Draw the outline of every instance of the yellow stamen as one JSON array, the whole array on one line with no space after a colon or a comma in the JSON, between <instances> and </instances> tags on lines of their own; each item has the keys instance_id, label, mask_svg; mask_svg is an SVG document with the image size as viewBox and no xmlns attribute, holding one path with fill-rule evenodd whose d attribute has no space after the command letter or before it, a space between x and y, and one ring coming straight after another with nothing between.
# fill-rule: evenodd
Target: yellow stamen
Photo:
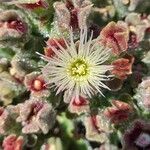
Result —
<instances>
[{"instance_id":1,"label":"yellow stamen","mask_svg":"<svg viewBox=\"0 0 150 150\"><path fill-rule=\"evenodd\" d=\"M89 71L87 70L89 70L89 66L88 66L86 61L83 59L78 58L77 60L73 61L69 67L68 66L68 70L67 70L72 77L82 77L87 76L87 75Z\"/></svg>"}]
</instances>

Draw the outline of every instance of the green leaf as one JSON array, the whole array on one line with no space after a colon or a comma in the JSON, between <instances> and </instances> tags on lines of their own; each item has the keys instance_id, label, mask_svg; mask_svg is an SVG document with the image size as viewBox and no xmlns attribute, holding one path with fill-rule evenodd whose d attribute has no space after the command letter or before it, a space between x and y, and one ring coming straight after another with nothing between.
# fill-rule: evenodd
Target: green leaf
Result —
<instances>
[{"instance_id":1,"label":"green leaf","mask_svg":"<svg viewBox=\"0 0 150 150\"><path fill-rule=\"evenodd\" d=\"M13 59L12 58L15 54L16 53L11 50L13 49L7 48L0 48L0 58L7 58L9 60Z\"/></svg>"},{"instance_id":2,"label":"green leaf","mask_svg":"<svg viewBox=\"0 0 150 150\"><path fill-rule=\"evenodd\" d=\"M33 37L26 42L24 46L24 50L27 51L29 52L27 53L31 53L30 54L35 56L33 57L40 58L36 53L35 55L36 52L43 53L45 45L45 39L43 37L35 36Z\"/></svg>"}]
</instances>

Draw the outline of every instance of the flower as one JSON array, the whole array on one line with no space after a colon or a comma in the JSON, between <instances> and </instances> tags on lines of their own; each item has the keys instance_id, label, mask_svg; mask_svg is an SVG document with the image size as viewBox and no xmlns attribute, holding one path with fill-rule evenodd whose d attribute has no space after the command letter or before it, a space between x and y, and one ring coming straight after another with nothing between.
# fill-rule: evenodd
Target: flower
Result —
<instances>
[{"instance_id":1,"label":"flower","mask_svg":"<svg viewBox=\"0 0 150 150\"><path fill-rule=\"evenodd\" d=\"M22 1L24 2L17 1L19 2L15 2L18 6L25 7L23 8L34 10L32 9L43 8L48 8L48 5L45 0L33 0L33 3L32 0L29 4L28 0L26 3L26 0Z\"/></svg>"},{"instance_id":2,"label":"flower","mask_svg":"<svg viewBox=\"0 0 150 150\"><path fill-rule=\"evenodd\" d=\"M107 26L104 27L100 33L100 43L104 44L103 45L108 47L112 49L112 53L116 55L118 55L122 52L127 50L128 46L129 34L127 25L124 22L120 21L119 21L116 23L112 21L113 22L108 23Z\"/></svg>"},{"instance_id":3,"label":"flower","mask_svg":"<svg viewBox=\"0 0 150 150\"><path fill-rule=\"evenodd\" d=\"M90 97L93 93L98 92L102 94L101 88L110 89L102 82L108 80L111 75L105 75L106 72L112 69L112 67L113 66L104 64L104 62L108 60L110 55L109 50L109 49L102 47L104 46L99 46L99 44L96 40L92 42L92 35L89 41L87 41L87 34L86 30L82 30L81 33L80 37L80 41L74 44L73 37L72 31L70 34L71 38L70 44L67 44L67 43L66 39L65 41L67 48L68 49L64 49L56 40L56 42L62 51L58 51L53 47L51 47L54 52L57 55L52 58L47 58L43 56L41 57L47 61L48 61L47 65L42 68L42 72L44 77L49 84L53 84L56 86L57 90L57 94L63 91L70 93L71 97L79 97L79 95L86 95Z\"/></svg>"},{"instance_id":4,"label":"flower","mask_svg":"<svg viewBox=\"0 0 150 150\"><path fill-rule=\"evenodd\" d=\"M50 92L46 87L46 83L42 75L41 75L37 72L33 72L31 73L26 75L24 81L24 83L27 89L31 91L31 96L38 97L47 97L50 93Z\"/></svg>"},{"instance_id":5,"label":"flower","mask_svg":"<svg viewBox=\"0 0 150 150\"><path fill-rule=\"evenodd\" d=\"M150 124L149 122L147 123L141 120L135 120L131 128L126 131L123 137L123 150L136 150L143 149L147 150L150 149Z\"/></svg>"},{"instance_id":6,"label":"flower","mask_svg":"<svg viewBox=\"0 0 150 150\"><path fill-rule=\"evenodd\" d=\"M150 111L150 77L148 77L144 79L143 80L139 85L136 91L136 93L134 97L138 102L139 105L143 108L145 109L143 110Z\"/></svg>"},{"instance_id":7,"label":"flower","mask_svg":"<svg viewBox=\"0 0 150 150\"><path fill-rule=\"evenodd\" d=\"M27 9L31 9L32 11L32 9L41 8L47 8L48 6L48 4L44 1L46 0L0 0L3 2L9 4L14 4L19 7L23 7Z\"/></svg>"},{"instance_id":8,"label":"flower","mask_svg":"<svg viewBox=\"0 0 150 150\"><path fill-rule=\"evenodd\" d=\"M107 141L108 139L108 135L111 131L109 127L109 122L108 124L107 120L104 119L104 117L98 114L99 115L94 115L85 117L84 124L85 122L86 134L86 138L91 141L101 142L102 143Z\"/></svg>"},{"instance_id":9,"label":"flower","mask_svg":"<svg viewBox=\"0 0 150 150\"><path fill-rule=\"evenodd\" d=\"M74 29L80 28L81 29L86 26L87 17L89 16L91 9L92 5L90 1L88 0L75 0L77 1L71 0L67 0L66 3L60 2L56 2L54 3L54 7L56 12L58 24L60 27L69 29L71 26Z\"/></svg>"},{"instance_id":10,"label":"flower","mask_svg":"<svg viewBox=\"0 0 150 150\"><path fill-rule=\"evenodd\" d=\"M8 136L4 139L2 146L3 148L3 150L22 150L24 142L24 140L22 136L17 137L15 134L12 134Z\"/></svg>"},{"instance_id":11,"label":"flower","mask_svg":"<svg viewBox=\"0 0 150 150\"><path fill-rule=\"evenodd\" d=\"M122 123L122 122L127 120L132 113L133 111L132 107L127 103L123 102L119 100L112 100L112 105L114 106L108 107L104 110L104 115L107 116L105 117L109 119L111 123L116 124Z\"/></svg>"},{"instance_id":12,"label":"flower","mask_svg":"<svg viewBox=\"0 0 150 150\"><path fill-rule=\"evenodd\" d=\"M21 18L18 12L14 10L6 10L2 11L1 9L0 14L0 40L4 40L10 38L18 38L22 37L26 32L27 34L27 25L24 21L23 18Z\"/></svg>"},{"instance_id":13,"label":"flower","mask_svg":"<svg viewBox=\"0 0 150 150\"><path fill-rule=\"evenodd\" d=\"M128 25L130 32L134 32L132 33L136 34L137 42L139 42L143 40L145 34L146 28L147 30L150 26L150 21L149 17L143 18L142 18L141 14L136 13L132 12L133 13L130 13L126 16L125 21Z\"/></svg>"},{"instance_id":14,"label":"flower","mask_svg":"<svg viewBox=\"0 0 150 150\"><path fill-rule=\"evenodd\" d=\"M66 48L66 45L64 40L63 39L63 38L56 39L55 37L55 39L52 38L48 39L47 43L46 41L47 47L46 46L44 50L45 56L49 57L53 57L55 54L55 52L50 48L53 47L57 49L57 50L61 50L60 49L56 42L54 41L56 41L64 48Z\"/></svg>"},{"instance_id":15,"label":"flower","mask_svg":"<svg viewBox=\"0 0 150 150\"><path fill-rule=\"evenodd\" d=\"M112 62L112 66L114 67L112 71L110 72L113 74L117 76L118 78L123 80L127 78L128 75L132 74L132 66L134 61L134 57L130 56L126 57L128 58L124 57L126 58L121 58L116 60Z\"/></svg>"},{"instance_id":16,"label":"flower","mask_svg":"<svg viewBox=\"0 0 150 150\"><path fill-rule=\"evenodd\" d=\"M79 96L79 99L78 99L75 97L73 97L70 103L68 108L70 112L75 113L79 114L78 115L82 113L88 112L90 110L89 103L89 102L85 97Z\"/></svg>"},{"instance_id":17,"label":"flower","mask_svg":"<svg viewBox=\"0 0 150 150\"><path fill-rule=\"evenodd\" d=\"M48 132L53 126L55 122L55 116L56 114L54 110L53 110L51 105L46 102L47 101L41 100L32 99L30 100L24 101L26 102L22 104L18 104L19 112L19 118L18 116L17 121L22 123L23 127L22 132L26 134L31 133L37 133L42 131L45 134L49 133Z\"/></svg>"},{"instance_id":18,"label":"flower","mask_svg":"<svg viewBox=\"0 0 150 150\"><path fill-rule=\"evenodd\" d=\"M63 150L63 147L61 139L57 137L52 137L48 139L47 143L43 144L40 150Z\"/></svg>"}]
</instances>

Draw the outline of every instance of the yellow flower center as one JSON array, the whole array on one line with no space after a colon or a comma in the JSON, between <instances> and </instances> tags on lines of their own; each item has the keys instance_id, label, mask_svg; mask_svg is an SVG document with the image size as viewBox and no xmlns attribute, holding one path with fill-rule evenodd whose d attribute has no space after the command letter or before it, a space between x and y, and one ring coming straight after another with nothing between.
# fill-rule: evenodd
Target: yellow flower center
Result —
<instances>
[{"instance_id":1,"label":"yellow flower center","mask_svg":"<svg viewBox=\"0 0 150 150\"><path fill-rule=\"evenodd\" d=\"M88 72L89 68L86 61L83 59L78 58L78 59L72 62L68 69L69 74L73 77L78 78L83 77L88 75Z\"/></svg>"}]
</instances>

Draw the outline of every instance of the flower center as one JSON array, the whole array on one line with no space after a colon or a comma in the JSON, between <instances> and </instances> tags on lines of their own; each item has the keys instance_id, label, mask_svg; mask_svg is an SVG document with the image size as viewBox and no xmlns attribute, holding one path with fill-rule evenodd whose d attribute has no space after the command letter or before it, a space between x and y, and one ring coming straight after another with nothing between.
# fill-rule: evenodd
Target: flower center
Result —
<instances>
[{"instance_id":1,"label":"flower center","mask_svg":"<svg viewBox=\"0 0 150 150\"><path fill-rule=\"evenodd\" d=\"M44 82L38 79L35 79L33 82L33 86L34 90L39 91L44 89Z\"/></svg>"},{"instance_id":2,"label":"flower center","mask_svg":"<svg viewBox=\"0 0 150 150\"><path fill-rule=\"evenodd\" d=\"M71 76L76 77L82 77L87 75L88 73L88 66L86 62L84 62L86 61L82 59L78 59L76 60L70 65L69 69L68 69Z\"/></svg>"}]
</instances>

